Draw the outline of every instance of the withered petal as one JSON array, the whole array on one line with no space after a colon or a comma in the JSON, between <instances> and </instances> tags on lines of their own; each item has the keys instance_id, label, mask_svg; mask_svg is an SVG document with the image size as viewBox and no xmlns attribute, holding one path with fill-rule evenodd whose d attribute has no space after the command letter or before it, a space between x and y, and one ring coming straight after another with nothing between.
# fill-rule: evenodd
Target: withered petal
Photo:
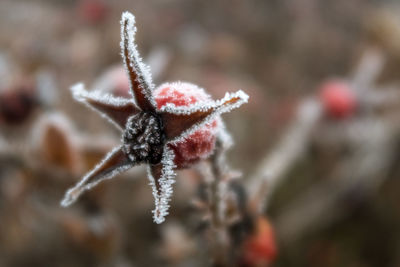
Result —
<instances>
[{"instance_id":1,"label":"withered petal","mask_svg":"<svg viewBox=\"0 0 400 267\"><path fill-rule=\"evenodd\" d=\"M119 146L106 155L103 160L88 173L73 187L67 191L61 203L62 206L68 206L75 202L83 192L92 188L104 180L113 178L116 175L133 167L136 163L129 160L124 153L121 148L121 146Z\"/></svg>"},{"instance_id":2,"label":"withered petal","mask_svg":"<svg viewBox=\"0 0 400 267\"><path fill-rule=\"evenodd\" d=\"M133 15L125 11L122 16L121 25L121 52L125 66L130 82L131 91L137 105L144 111L154 111L156 106L155 102L152 95L152 87L150 74L143 63L136 49L134 42L135 28L134 24L135 20Z\"/></svg>"},{"instance_id":3,"label":"withered petal","mask_svg":"<svg viewBox=\"0 0 400 267\"><path fill-rule=\"evenodd\" d=\"M216 116L220 114L231 110L238 107L243 103L247 102L248 96L241 91L239 91L233 94L228 94L222 99L214 102L207 103L203 105L195 105L192 107L185 107L165 106L158 112L163 121L164 130L166 135L167 141L174 141L189 134L199 126L210 121Z\"/></svg>"}]
</instances>

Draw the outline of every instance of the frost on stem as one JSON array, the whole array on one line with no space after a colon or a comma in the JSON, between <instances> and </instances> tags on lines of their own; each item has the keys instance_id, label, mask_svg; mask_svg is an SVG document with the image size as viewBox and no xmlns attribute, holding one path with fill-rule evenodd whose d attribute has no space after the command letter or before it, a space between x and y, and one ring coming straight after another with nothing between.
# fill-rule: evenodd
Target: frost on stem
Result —
<instances>
[{"instance_id":1,"label":"frost on stem","mask_svg":"<svg viewBox=\"0 0 400 267\"><path fill-rule=\"evenodd\" d=\"M62 206L66 207L70 205L75 202L84 191L89 190L104 180L113 178L116 175L129 169L135 165L135 163L130 161L122 151L121 146L116 148L115 148L109 153L105 157L93 170L88 173L72 188L67 191L61 203Z\"/></svg>"},{"instance_id":2,"label":"frost on stem","mask_svg":"<svg viewBox=\"0 0 400 267\"><path fill-rule=\"evenodd\" d=\"M169 203L172 193L173 193L172 184L175 183L175 175L174 153L166 146L164 149L164 154L161 163L154 165L149 165L148 171L148 175L152 189L153 194L155 201L155 208L153 211L153 218L156 223L160 224L165 220L165 216L168 215Z\"/></svg>"},{"instance_id":3,"label":"frost on stem","mask_svg":"<svg viewBox=\"0 0 400 267\"><path fill-rule=\"evenodd\" d=\"M130 80L130 87L132 95L137 105L143 110L155 110L156 104L152 95L152 91L154 88L150 72L150 68L143 63L136 48L134 36L136 32L135 22L135 18L130 12L125 12L122 14L121 25L121 54L123 58L125 68Z\"/></svg>"},{"instance_id":4,"label":"frost on stem","mask_svg":"<svg viewBox=\"0 0 400 267\"><path fill-rule=\"evenodd\" d=\"M224 151L228 150L229 149L233 146L234 142L233 138L227 130L224 123L223 123L221 119L221 125L217 136L219 141L221 145L221 149Z\"/></svg>"}]
</instances>

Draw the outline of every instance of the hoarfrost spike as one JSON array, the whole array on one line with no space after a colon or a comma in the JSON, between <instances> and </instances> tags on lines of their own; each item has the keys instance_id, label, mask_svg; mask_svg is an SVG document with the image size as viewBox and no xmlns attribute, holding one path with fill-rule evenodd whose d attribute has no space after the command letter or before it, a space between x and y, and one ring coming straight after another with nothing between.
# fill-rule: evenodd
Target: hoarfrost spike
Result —
<instances>
[{"instance_id":1,"label":"hoarfrost spike","mask_svg":"<svg viewBox=\"0 0 400 267\"><path fill-rule=\"evenodd\" d=\"M186 107L180 106L178 107L170 103L162 107L160 114L164 122L164 128L166 135L168 141L173 143L178 142L183 138L193 132L206 123L211 122L212 119L221 114L230 111L248 101L248 95L243 92L240 89L238 92L229 94L228 92L222 100L196 104Z\"/></svg>"},{"instance_id":2,"label":"hoarfrost spike","mask_svg":"<svg viewBox=\"0 0 400 267\"><path fill-rule=\"evenodd\" d=\"M149 165L148 170L148 175L152 189L153 194L155 201L155 208L153 211L153 217L154 221L158 224L164 222L166 214L168 216L169 203L171 196L173 192L172 186L175 181L175 177L176 175L174 171L175 167L174 162L174 153L166 146L164 149L164 154L161 163L154 165Z\"/></svg>"},{"instance_id":3,"label":"hoarfrost spike","mask_svg":"<svg viewBox=\"0 0 400 267\"><path fill-rule=\"evenodd\" d=\"M131 92L136 103L142 110L147 111L147 110L154 111L156 106L155 102L152 95L152 91L154 87L149 69L149 67L144 64L141 59L134 43L134 38L136 31L135 22L135 18L130 12L125 12L122 14L121 25L121 51L126 71L130 81Z\"/></svg>"},{"instance_id":4,"label":"hoarfrost spike","mask_svg":"<svg viewBox=\"0 0 400 267\"><path fill-rule=\"evenodd\" d=\"M104 159L91 171L84 176L76 185L67 191L62 201L61 200L61 205L65 207L70 205L74 203L84 191L88 190L92 188L104 180L113 178L116 175L133 167L136 163L129 160L126 156L122 151L121 146L116 148L106 155Z\"/></svg>"}]
</instances>

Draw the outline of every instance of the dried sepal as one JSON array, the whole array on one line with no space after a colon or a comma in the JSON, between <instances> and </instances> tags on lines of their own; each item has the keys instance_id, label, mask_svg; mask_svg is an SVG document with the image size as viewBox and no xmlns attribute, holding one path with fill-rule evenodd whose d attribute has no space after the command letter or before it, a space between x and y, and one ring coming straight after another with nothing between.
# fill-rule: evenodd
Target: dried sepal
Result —
<instances>
[{"instance_id":1,"label":"dried sepal","mask_svg":"<svg viewBox=\"0 0 400 267\"><path fill-rule=\"evenodd\" d=\"M155 111L156 104L152 95L152 91L154 88L149 68L142 61L134 43L134 38L136 31L135 22L135 18L130 12L125 12L122 14L121 25L121 51L126 71L130 81L130 87L132 95L137 105L144 111Z\"/></svg>"},{"instance_id":2,"label":"dried sepal","mask_svg":"<svg viewBox=\"0 0 400 267\"><path fill-rule=\"evenodd\" d=\"M61 200L61 205L65 207L70 205L76 201L83 192L89 190L104 180L113 178L116 175L127 170L135 165L136 163L129 160L126 156L122 151L121 146L119 146L106 155L102 161L91 171L84 176L76 185L67 191L62 201Z\"/></svg>"},{"instance_id":3,"label":"dried sepal","mask_svg":"<svg viewBox=\"0 0 400 267\"><path fill-rule=\"evenodd\" d=\"M135 106L135 104L131 101L121 97L117 97L97 91L89 92L85 89L83 84L79 83L71 87L72 94L76 100L85 104L96 111L115 125L118 129L122 130L125 126L128 118L136 114L141 111Z\"/></svg>"},{"instance_id":4,"label":"dried sepal","mask_svg":"<svg viewBox=\"0 0 400 267\"><path fill-rule=\"evenodd\" d=\"M174 154L171 149L170 150L167 145L164 149L163 157L161 163L153 165L149 165L148 170L148 175L152 188L153 194L155 201L155 208L153 211L153 217L154 221L158 224L164 222L166 214L168 216L169 203L171 196L173 192L172 186L175 181L175 173Z\"/></svg>"},{"instance_id":5,"label":"dried sepal","mask_svg":"<svg viewBox=\"0 0 400 267\"><path fill-rule=\"evenodd\" d=\"M169 103L164 106L160 109L160 115L164 122L164 128L167 140L174 143L178 142L193 132L199 129L204 124L212 121L216 116L229 111L240 106L248 101L248 95L243 92L240 89L237 93L226 93L225 97L217 101L211 101L203 103L198 103L188 106L190 107L179 106Z\"/></svg>"}]
</instances>

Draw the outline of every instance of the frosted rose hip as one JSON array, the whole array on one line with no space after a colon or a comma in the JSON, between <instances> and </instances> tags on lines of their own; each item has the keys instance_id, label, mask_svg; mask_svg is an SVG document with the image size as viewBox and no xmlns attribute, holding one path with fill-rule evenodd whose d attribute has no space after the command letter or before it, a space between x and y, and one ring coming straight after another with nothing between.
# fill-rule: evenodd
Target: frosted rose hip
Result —
<instances>
[{"instance_id":1,"label":"frosted rose hip","mask_svg":"<svg viewBox=\"0 0 400 267\"><path fill-rule=\"evenodd\" d=\"M155 223L162 223L168 213L170 199L173 191L172 186L175 181L175 169L185 167L198 160L207 157L212 153L217 138L217 134L221 127L220 114L228 112L248 102L248 95L240 90L234 93L226 93L223 98L215 101L201 89L194 85L180 82L162 85L155 90L149 69L142 61L136 48L134 41L136 29L134 16L128 12L123 12L121 20L121 53L129 82L130 98L118 97L96 91L88 92L81 83L74 85L71 89L74 98L99 112L122 132L122 144L112 150L90 171L74 186L69 189L61 202L61 206L68 206L75 202L83 192L89 190L98 184L117 175L139 164L147 164L148 176L155 202L153 216ZM221 144L225 142L221 137Z\"/></svg>"},{"instance_id":2,"label":"frosted rose hip","mask_svg":"<svg viewBox=\"0 0 400 267\"><path fill-rule=\"evenodd\" d=\"M174 161L178 168L183 168L189 166L199 160L208 157L212 152L215 146L216 135L221 123L219 116L213 121L206 124L196 131L184 138L184 140L175 144L169 144L170 148L175 152L175 157ZM173 104L176 106L189 106L194 104L213 100L210 96L202 89L193 84L181 82L183 83L166 83L158 87L154 92L154 95L157 105L158 110L169 103Z\"/></svg>"}]
</instances>

